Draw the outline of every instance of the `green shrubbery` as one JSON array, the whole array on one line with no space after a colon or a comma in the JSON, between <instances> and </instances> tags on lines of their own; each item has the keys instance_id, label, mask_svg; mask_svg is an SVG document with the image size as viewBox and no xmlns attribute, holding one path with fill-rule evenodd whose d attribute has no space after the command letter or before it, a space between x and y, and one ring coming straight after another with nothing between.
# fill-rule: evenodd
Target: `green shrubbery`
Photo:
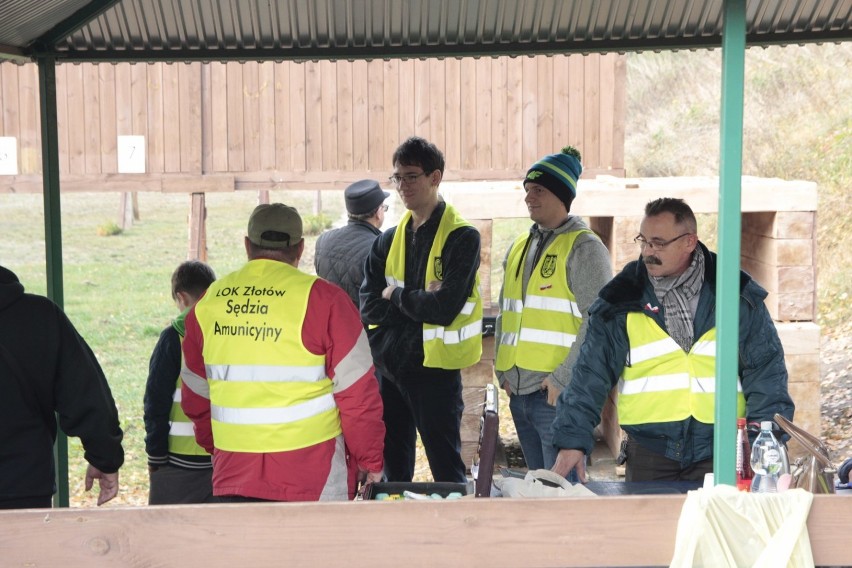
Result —
<instances>
[{"instance_id":1,"label":"green shrubbery","mask_svg":"<svg viewBox=\"0 0 852 568\"><path fill-rule=\"evenodd\" d=\"M818 321L829 335L848 318L848 299L852 294L852 233L847 228L852 220L848 204L852 178L852 107L849 103L852 84L852 44L752 48L746 51L745 83L743 175L808 180L818 183ZM628 101L625 156L628 176L693 176L718 174L720 139L721 50L628 54Z\"/></svg>"},{"instance_id":2,"label":"green shrubbery","mask_svg":"<svg viewBox=\"0 0 852 568\"><path fill-rule=\"evenodd\" d=\"M332 227L333 221L331 217L330 217L321 213L316 215L312 214L308 214L302 215L303 227L303 233L307 236L316 236L329 229Z\"/></svg>"}]
</instances>

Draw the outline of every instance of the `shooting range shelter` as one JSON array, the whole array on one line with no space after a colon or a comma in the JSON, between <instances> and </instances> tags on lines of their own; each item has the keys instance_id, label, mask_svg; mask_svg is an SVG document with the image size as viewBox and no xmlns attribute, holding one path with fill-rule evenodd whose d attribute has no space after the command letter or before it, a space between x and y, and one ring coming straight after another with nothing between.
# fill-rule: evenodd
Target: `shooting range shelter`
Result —
<instances>
[{"instance_id":1,"label":"shooting range shelter","mask_svg":"<svg viewBox=\"0 0 852 568\"><path fill-rule=\"evenodd\" d=\"M46 245L48 296L63 304L59 150L57 131L56 68L59 63L369 60L587 54L722 47L722 105L718 199L719 247L717 381L715 468L717 482L733 485L735 389L738 311L719 307L737 305L742 205L742 139L744 52L750 46L848 41L852 35L852 0L775 1L771 0L605 0L600 2L539 0L269 0L179 0L171 3L152 0L0 0L0 59L37 63ZM463 564L566 566L668 564L683 496L646 496L564 501L482 500L442 503L295 504L2 512L4 560L12 564L115 565L168 563L175 549L207 565L334 564L342 559L359 564ZM852 564L852 556L843 544L852 514L843 499L816 496L808 523L816 564ZM60 482L60 501L67 503L67 477Z\"/></svg>"}]
</instances>

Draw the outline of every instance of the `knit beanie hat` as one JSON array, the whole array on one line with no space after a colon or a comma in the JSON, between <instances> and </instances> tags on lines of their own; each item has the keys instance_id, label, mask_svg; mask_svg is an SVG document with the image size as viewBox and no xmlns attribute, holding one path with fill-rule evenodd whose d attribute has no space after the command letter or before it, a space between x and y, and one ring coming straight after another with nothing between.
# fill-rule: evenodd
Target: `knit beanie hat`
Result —
<instances>
[{"instance_id":1,"label":"knit beanie hat","mask_svg":"<svg viewBox=\"0 0 852 568\"><path fill-rule=\"evenodd\" d=\"M577 182L582 171L581 156L579 151L571 146L565 146L560 153L548 155L542 158L530 167L524 179L524 186L528 182L533 182L542 185L554 194L565 204L566 210L570 211L570 206L577 193Z\"/></svg>"}]
</instances>

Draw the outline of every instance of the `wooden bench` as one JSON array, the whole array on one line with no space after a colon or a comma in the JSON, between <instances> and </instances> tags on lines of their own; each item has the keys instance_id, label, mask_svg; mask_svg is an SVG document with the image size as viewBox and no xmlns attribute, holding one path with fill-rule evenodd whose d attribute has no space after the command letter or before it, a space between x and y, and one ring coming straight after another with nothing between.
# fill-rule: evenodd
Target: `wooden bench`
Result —
<instances>
[{"instance_id":1,"label":"wooden bench","mask_svg":"<svg viewBox=\"0 0 852 568\"><path fill-rule=\"evenodd\" d=\"M66 568L191 565L208 567L317 566L461 566L482 567L667 566L673 556L677 524L686 495L660 495L571 499L465 499L448 502L372 502L243 504L86 509L61 509L0 512L0 549L3 566L62 566ZM819 495L814 498L807 524L816 565L852 565L852 548L848 544L848 527L852 526L852 498Z\"/></svg>"}]
</instances>

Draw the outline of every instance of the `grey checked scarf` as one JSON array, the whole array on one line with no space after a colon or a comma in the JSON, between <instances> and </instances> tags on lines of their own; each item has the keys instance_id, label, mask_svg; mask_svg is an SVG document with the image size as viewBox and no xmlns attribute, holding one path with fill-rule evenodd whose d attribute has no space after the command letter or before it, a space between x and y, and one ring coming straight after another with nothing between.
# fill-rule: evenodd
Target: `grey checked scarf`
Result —
<instances>
[{"instance_id":1,"label":"grey checked scarf","mask_svg":"<svg viewBox=\"0 0 852 568\"><path fill-rule=\"evenodd\" d=\"M693 344L693 320L698 298L704 279L704 256L700 249L696 248L690 265L683 273L677 276L659 277L651 277L655 294L664 308L665 324L669 334L680 347L687 353Z\"/></svg>"}]
</instances>

